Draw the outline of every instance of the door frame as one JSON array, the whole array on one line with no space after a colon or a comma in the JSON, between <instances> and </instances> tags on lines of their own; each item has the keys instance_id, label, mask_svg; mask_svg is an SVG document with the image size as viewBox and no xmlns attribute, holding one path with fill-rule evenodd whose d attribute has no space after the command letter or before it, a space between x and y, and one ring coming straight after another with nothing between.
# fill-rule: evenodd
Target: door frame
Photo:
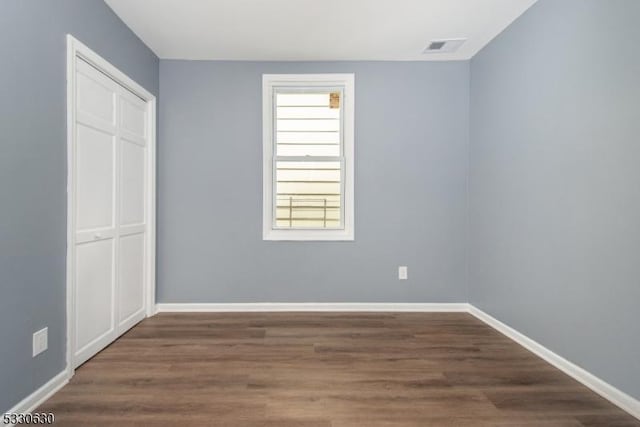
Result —
<instances>
[{"instance_id":1,"label":"door frame","mask_svg":"<svg viewBox=\"0 0 640 427\"><path fill-rule=\"evenodd\" d=\"M75 323L75 195L74 169L75 163L74 150L76 134L76 65L78 57L87 62L116 82L132 92L146 102L148 118L147 128L148 136L147 177L148 193L146 197L146 214L147 230L146 235L144 296L146 317L156 314L156 305L155 301L156 285L155 269L156 263L156 111L156 97L118 69L71 35L67 33L67 183L67 240L66 263L66 368L69 379L74 374L73 353L76 332Z\"/></svg>"}]
</instances>

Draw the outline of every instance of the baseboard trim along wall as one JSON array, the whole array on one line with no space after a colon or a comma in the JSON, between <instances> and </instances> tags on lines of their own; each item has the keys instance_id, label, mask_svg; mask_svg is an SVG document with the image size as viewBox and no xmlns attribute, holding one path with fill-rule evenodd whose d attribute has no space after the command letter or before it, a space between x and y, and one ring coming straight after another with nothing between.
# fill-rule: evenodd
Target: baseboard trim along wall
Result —
<instances>
[{"instance_id":1,"label":"baseboard trim along wall","mask_svg":"<svg viewBox=\"0 0 640 427\"><path fill-rule=\"evenodd\" d=\"M580 367L557 354L535 341L474 306L469 304L469 313L530 351L584 385L593 391L636 418L640 419L640 401L625 393Z\"/></svg>"},{"instance_id":2,"label":"baseboard trim along wall","mask_svg":"<svg viewBox=\"0 0 640 427\"><path fill-rule=\"evenodd\" d=\"M530 351L636 418L640 419L640 401L632 397L557 354L535 341L474 306L466 303L257 303L185 304L162 303L157 305L157 312L262 312L464 312L470 314ZM70 377L69 372L65 369L29 396L6 412L24 413L32 411L67 383Z\"/></svg>"},{"instance_id":3,"label":"baseboard trim along wall","mask_svg":"<svg viewBox=\"0 0 640 427\"><path fill-rule=\"evenodd\" d=\"M161 303L157 305L157 312L468 312L468 303L463 303L235 303L207 304L187 303L183 304Z\"/></svg>"},{"instance_id":4,"label":"baseboard trim along wall","mask_svg":"<svg viewBox=\"0 0 640 427\"><path fill-rule=\"evenodd\" d=\"M67 369L65 369L50 380L30 395L25 398L5 413L31 413L40 405L69 382L69 377ZM0 419L0 425L8 425L3 423Z\"/></svg>"}]
</instances>

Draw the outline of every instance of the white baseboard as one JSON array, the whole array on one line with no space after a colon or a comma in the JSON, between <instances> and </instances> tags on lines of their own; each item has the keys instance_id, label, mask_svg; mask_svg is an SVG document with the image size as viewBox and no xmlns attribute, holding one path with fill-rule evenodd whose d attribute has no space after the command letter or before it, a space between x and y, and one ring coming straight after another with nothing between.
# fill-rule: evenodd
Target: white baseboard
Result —
<instances>
[{"instance_id":1,"label":"white baseboard","mask_svg":"<svg viewBox=\"0 0 640 427\"><path fill-rule=\"evenodd\" d=\"M604 381L533 340L474 306L469 304L469 313L506 336L524 347L530 351L573 378L612 403L640 420L640 401L632 397Z\"/></svg>"},{"instance_id":2,"label":"white baseboard","mask_svg":"<svg viewBox=\"0 0 640 427\"><path fill-rule=\"evenodd\" d=\"M29 413L35 410L40 405L65 385L68 383L69 379L68 371L65 369L50 380L30 395L25 398L5 413Z\"/></svg>"},{"instance_id":3,"label":"white baseboard","mask_svg":"<svg viewBox=\"0 0 640 427\"><path fill-rule=\"evenodd\" d=\"M161 303L157 305L157 312L468 312L470 306L466 303L219 303L204 304L192 303Z\"/></svg>"}]
</instances>

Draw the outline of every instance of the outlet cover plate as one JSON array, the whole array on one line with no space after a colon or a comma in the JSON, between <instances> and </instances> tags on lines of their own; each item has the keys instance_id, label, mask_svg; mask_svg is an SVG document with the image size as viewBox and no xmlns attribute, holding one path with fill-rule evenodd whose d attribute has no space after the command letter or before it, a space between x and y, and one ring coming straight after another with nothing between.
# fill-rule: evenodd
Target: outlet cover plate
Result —
<instances>
[{"instance_id":1,"label":"outlet cover plate","mask_svg":"<svg viewBox=\"0 0 640 427\"><path fill-rule=\"evenodd\" d=\"M34 357L48 349L48 328L46 327L38 331L33 334L33 357Z\"/></svg>"}]
</instances>

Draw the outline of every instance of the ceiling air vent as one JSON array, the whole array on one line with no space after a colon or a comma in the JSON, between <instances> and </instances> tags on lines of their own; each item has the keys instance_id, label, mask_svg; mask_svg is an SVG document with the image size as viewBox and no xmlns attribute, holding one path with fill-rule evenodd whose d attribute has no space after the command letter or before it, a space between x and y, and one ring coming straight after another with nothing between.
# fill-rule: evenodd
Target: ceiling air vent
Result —
<instances>
[{"instance_id":1,"label":"ceiling air vent","mask_svg":"<svg viewBox=\"0 0 640 427\"><path fill-rule=\"evenodd\" d=\"M467 39L462 38L457 39L450 39L432 40L429 44L427 48L422 52L426 54L437 53L451 53L456 51Z\"/></svg>"}]
</instances>

